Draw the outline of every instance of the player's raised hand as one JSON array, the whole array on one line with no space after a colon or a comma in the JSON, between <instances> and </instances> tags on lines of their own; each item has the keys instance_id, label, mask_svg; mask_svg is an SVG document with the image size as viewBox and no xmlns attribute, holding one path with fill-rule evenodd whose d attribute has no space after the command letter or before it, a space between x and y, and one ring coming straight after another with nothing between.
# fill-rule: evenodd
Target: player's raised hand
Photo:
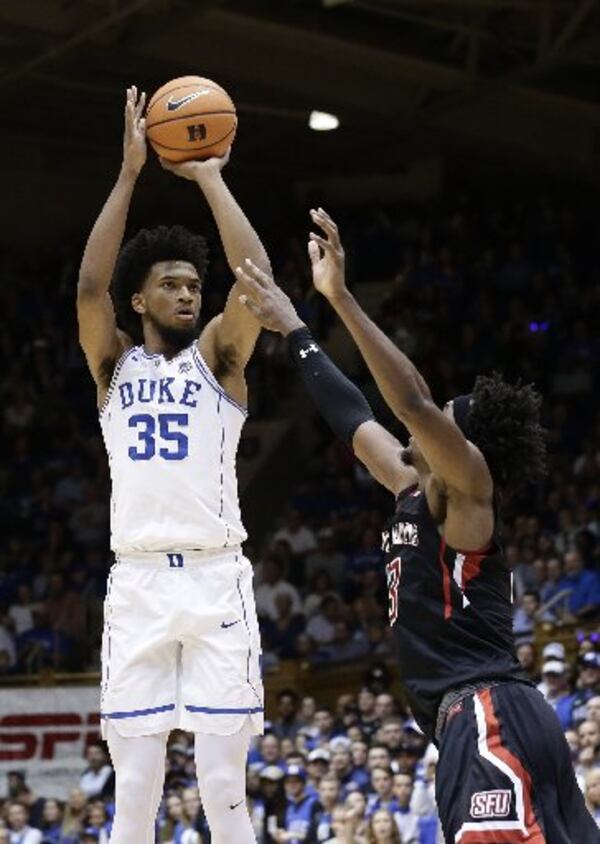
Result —
<instances>
[{"instance_id":1,"label":"player's raised hand","mask_svg":"<svg viewBox=\"0 0 600 844\"><path fill-rule=\"evenodd\" d=\"M308 247L312 270L313 282L316 289L331 301L343 294L346 289L345 280L345 253L339 236L338 227L332 219L323 208L310 210L312 221L321 229L324 236L311 232Z\"/></svg>"},{"instance_id":2,"label":"player's raised hand","mask_svg":"<svg viewBox=\"0 0 600 844\"><path fill-rule=\"evenodd\" d=\"M266 329L280 333L285 336L295 329L304 326L288 296L278 287L270 276L261 270L247 258L243 266L236 268L236 276L244 292L239 298L242 303L254 316L259 323Z\"/></svg>"},{"instance_id":3,"label":"player's raised hand","mask_svg":"<svg viewBox=\"0 0 600 844\"><path fill-rule=\"evenodd\" d=\"M213 157L204 161L192 160L178 163L169 161L161 157L159 158L162 168L176 175L189 180L196 181L201 187L203 182L219 177L220 172L229 161L231 150L231 146L223 157Z\"/></svg>"},{"instance_id":4,"label":"player's raised hand","mask_svg":"<svg viewBox=\"0 0 600 844\"><path fill-rule=\"evenodd\" d=\"M146 160L147 154L145 120L142 116L146 100L145 91L138 96L137 86L131 86L126 92L125 115L125 123L123 147L123 167L137 174L140 172Z\"/></svg>"}]
</instances>

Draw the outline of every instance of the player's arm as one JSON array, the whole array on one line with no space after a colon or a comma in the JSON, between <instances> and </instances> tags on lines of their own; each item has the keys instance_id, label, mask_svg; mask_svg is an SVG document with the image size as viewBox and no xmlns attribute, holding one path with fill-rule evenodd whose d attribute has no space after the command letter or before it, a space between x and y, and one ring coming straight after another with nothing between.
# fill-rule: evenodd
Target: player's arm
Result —
<instances>
[{"instance_id":1,"label":"player's arm","mask_svg":"<svg viewBox=\"0 0 600 844\"><path fill-rule=\"evenodd\" d=\"M328 300L342 320L358 347L384 399L392 411L411 433L433 473L447 487L470 497L488 499L492 492L492 481L485 461L479 450L465 438L458 426L434 404L426 382L409 359L377 326L362 309L345 284L342 249L337 228L333 221L323 210L311 211L313 221L323 229L325 238L312 233L309 248L315 286Z\"/></svg>"},{"instance_id":2,"label":"player's arm","mask_svg":"<svg viewBox=\"0 0 600 844\"><path fill-rule=\"evenodd\" d=\"M240 300L265 328L278 332L288 338L291 353L306 388L313 401L336 435L350 447L376 480L396 495L403 489L415 483L417 479L416 471L402 462L400 443L375 421L370 406L360 391L334 364L313 339L308 329L297 315L289 298L274 282L271 277L246 260L242 268L237 271L238 280L245 291Z\"/></svg>"},{"instance_id":3,"label":"player's arm","mask_svg":"<svg viewBox=\"0 0 600 844\"><path fill-rule=\"evenodd\" d=\"M228 263L233 273L246 257L263 271L270 274L271 268L267 253L259 237L229 189L222 176L222 169L228 160L229 154L222 158L212 158L205 162L195 161L174 164L161 160L163 167L178 175L196 182L206 198L218 228ZM229 368L233 366L239 371L243 371L254 349L261 327L253 315L238 301L241 291L236 281L230 291L223 314L210 327L208 336L213 337L217 347L215 351L218 359L225 359ZM203 342L208 342L205 335Z\"/></svg>"},{"instance_id":4,"label":"player's arm","mask_svg":"<svg viewBox=\"0 0 600 844\"><path fill-rule=\"evenodd\" d=\"M100 390L108 386L111 367L130 342L126 336L117 329L115 314L109 290L116 261L123 237L132 194L139 174L146 158L145 126L142 116L145 99L145 93L138 98L136 87L127 90L125 110L125 127L122 165L116 183L95 223L87 242L80 267L77 294L77 309L80 343L83 349L92 375Z\"/></svg>"}]
</instances>

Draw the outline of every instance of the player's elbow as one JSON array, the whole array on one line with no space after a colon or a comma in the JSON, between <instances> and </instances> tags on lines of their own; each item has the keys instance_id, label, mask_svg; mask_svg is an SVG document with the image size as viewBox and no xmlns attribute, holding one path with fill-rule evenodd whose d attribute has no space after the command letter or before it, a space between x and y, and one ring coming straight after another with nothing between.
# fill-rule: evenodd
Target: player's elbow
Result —
<instances>
[{"instance_id":1,"label":"player's elbow","mask_svg":"<svg viewBox=\"0 0 600 844\"><path fill-rule=\"evenodd\" d=\"M404 423L416 422L425 417L431 408L432 402L430 398L425 397L416 384L404 392L402 399L401 418Z\"/></svg>"}]
</instances>

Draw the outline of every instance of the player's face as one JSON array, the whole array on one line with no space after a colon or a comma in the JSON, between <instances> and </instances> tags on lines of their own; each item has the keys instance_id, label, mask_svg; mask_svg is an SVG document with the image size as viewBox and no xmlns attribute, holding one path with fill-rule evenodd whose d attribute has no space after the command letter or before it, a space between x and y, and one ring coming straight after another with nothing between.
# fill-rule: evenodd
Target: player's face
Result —
<instances>
[{"instance_id":1,"label":"player's face","mask_svg":"<svg viewBox=\"0 0 600 844\"><path fill-rule=\"evenodd\" d=\"M147 276L141 291L133 295L132 302L134 309L150 322L168 344L182 349L198 336L201 304L201 281L193 265L185 261L165 261L154 264Z\"/></svg>"}]
</instances>

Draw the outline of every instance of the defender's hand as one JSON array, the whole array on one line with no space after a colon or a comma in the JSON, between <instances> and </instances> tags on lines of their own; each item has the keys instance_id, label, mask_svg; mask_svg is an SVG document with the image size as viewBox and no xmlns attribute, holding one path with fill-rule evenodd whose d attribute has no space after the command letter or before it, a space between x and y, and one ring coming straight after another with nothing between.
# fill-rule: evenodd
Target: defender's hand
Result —
<instances>
[{"instance_id":1,"label":"defender's hand","mask_svg":"<svg viewBox=\"0 0 600 844\"><path fill-rule=\"evenodd\" d=\"M125 126L123 146L123 167L137 175L141 170L146 160L147 155L146 134L146 121L142 116L146 99L145 91L138 97L137 86L131 86L126 93L125 116Z\"/></svg>"},{"instance_id":2,"label":"defender's hand","mask_svg":"<svg viewBox=\"0 0 600 844\"><path fill-rule=\"evenodd\" d=\"M342 295L346 291L345 278L345 255L340 239L337 226L331 217L322 209L310 211L313 222L317 224L325 235L324 237L311 232L308 247L312 270L313 282L316 289L330 301Z\"/></svg>"},{"instance_id":3,"label":"defender's hand","mask_svg":"<svg viewBox=\"0 0 600 844\"><path fill-rule=\"evenodd\" d=\"M246 259L243 268L239 267L235 270L238 281L246 292L239 297L240 300L262 326L266 329L280 333L285 336L295 329L305 325L298 316L289 298L274 282L272 278L253 264L250 260Z\"/></svg>"},{"instance_id":4,"label":"defender's hand","mask_svg":"<svg viewBox=\"0 0 600 844\"><path fill-rule=\"evenodd\" d=\"M178 163L168 161L160 156L160 163L162 167L178 176L192 181L196 181L201 187L205 183L214 179L220 177L220 172L230 159L231 147L223 157L213 157L203 161L192 160Z\"/></svg>"}]
</instances>

